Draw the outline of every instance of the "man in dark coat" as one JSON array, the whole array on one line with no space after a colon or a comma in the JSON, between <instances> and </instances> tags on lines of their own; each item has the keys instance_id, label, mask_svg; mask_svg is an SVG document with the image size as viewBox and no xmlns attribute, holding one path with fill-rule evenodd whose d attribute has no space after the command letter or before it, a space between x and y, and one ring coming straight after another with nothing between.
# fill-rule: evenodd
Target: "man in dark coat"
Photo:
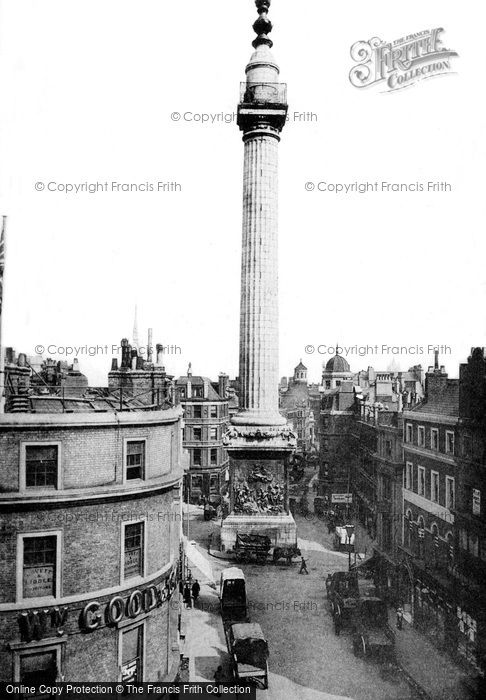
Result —
<instances>
[{"instance_id":1,"label":"man in dark coat","mask_svg":"<svg viewBox=\"0 0 486 700\"><path fill-rule=\"evenodd\" d=\"M193 582L192 589L192 596L194 600L196 603L200 593L200 585L197 579Z\"/></svg>"}]
</instances>

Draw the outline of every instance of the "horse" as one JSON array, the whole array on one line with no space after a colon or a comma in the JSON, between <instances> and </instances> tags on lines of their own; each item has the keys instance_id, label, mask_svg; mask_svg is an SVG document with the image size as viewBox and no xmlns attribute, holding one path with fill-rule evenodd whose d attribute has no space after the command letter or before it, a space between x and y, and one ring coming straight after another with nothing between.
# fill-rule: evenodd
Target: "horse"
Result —
<instances>
[{"instance_id":1,"label":"horse","mask_svg":"<svg viewBox=\"0 0 486 700\"><path fill-rule=\"evenodd\" d=\"M301 550L296 546L290 546L286 547L275 547L273 551L273 563L276 565L280 559L285 559L288 566L292 565L292 559L295 557L301 556Z\"/></svg>"}]
</instances>

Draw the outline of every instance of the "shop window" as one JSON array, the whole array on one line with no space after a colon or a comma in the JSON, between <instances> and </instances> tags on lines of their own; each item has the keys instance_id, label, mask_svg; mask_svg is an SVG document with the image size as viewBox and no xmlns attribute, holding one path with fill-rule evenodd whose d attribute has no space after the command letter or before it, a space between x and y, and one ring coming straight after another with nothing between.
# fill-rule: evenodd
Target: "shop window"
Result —
<instances>
[{"instance_id":1,"label":"shop window","mask_svg":"<svg viewBox=\"0 0 486 700\"><path fill-rule=\"evenodd\" d=\"M23 575L22 598L34 598L50 596L56 597L57 555L57 535L47 535L45 536L27 536L23 537Z\"/></svg>"},{"instance_id":2,"label":"shop window","mask_svg":"<svg viewBox=\"0 0 486 700\"><path fill-rule=\"evenodd\" d=\"M19 656L19 677L18 682L27 688L38 687L43 685L52 686L55 682L58 675L57 662L57 654L56 650L51 650L47 651L40 651L35 653L23 654ZM41 698L51 698L50 694L32 693L27 693L21 696L24 698L35 698L38 700Z\"/></svg>"},{"instance_id":3,"label":"shop window","mask_svg":"<svg viewBox=\"0 0 486 700\"><path fill-rule=\"evenodd\" d=\"M41 489L58 488L58 463L59 449L58 445L36 444L38 445L25 445L25 487L29 489L34 488Z\"/></svg>"},{"instance_id":4,"label":"shop window","mask_svg":"<svg viewBox=\"0 0 486 700\"><path fill-rule=\"evenodd\" d=\"M219 478L218 474L212 474L210 477L210 489L211 493L219 493Z\"/></svg>"},{"instance_id":5,"label":"shop window","mask_svg":"<svg viewBox=\"0 0 486 700\"><path fill-rule=\"evenodd\" d=\"M203 483L202 476L203 475L192 475L191 481L191 485L192 489L197 489L202 490Z\"/></svg>"},{"instance_id":6,"label":"shop window","mask_svg":"<svg viewBox=\"0 0 486 700\"><path fill-rule=\"evenodd\" d=\"M121 632L121 680L124 683L140 683L143 679L143 625L130 629Z\"/></svg>"},{"instance_id":7,"label":"shop window","mask_svg":"<svg viewBox=\"0 0 486 700\"><path fill-rule=\"evenodd\" d=\"M145 441L130 441L132 440L126 442L126 480L142 479L144 478L145 464Z\"/></svg>"},{"instance_id":8,"label":"shop window","mask_svg":"<svg viewBox=\"0 0 486 700\"><path fill-rule=\"evenodd\" d=\"M124 534L124 579L131 578L137 576L143 576L144 560L143 552L144 544L144 522L130 523L124 524L125 529Z\"/></svg>"}]
</instances>

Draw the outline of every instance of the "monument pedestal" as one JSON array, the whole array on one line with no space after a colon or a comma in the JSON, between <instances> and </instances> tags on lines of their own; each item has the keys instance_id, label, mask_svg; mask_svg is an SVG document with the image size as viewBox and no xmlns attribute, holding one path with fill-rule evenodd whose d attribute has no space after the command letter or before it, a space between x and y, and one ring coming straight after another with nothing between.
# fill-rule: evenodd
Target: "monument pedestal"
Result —
<instances>
[{"instance_id":1,"label":"monument pedestal","mask_svg":"<svg viewBox=\"0 0 486 700\"><path fill-rule=\"evenodd\" d=\"M287 424L269 426L233 424L224 440L227 447L230 460L229 468L230 476L229 492L230 500L230 515L222 522L221 537L222 550L227 551L234 548L237 534L250 534L267 535L273 546L292 546L297 544L297 533L295 521L289 510L288 497L288 466L289 458L295 447L295 437Z\"/></svg>"},{"instance_id":2,"label":"monument pedestal","mask_svg":"<svg viewBox=\"0 0 486 700\"><path fill-rule=\"evenodd\" d=\"M228 551L234 548L237 534L250 534L267 535L272 543L272 547L292 546L297 544L297 531L296 524L292 515L285 513L277 515L238 515L231 513L223 522L221 533L221 546L223 551Z\"/></svg>"}]
</instances>

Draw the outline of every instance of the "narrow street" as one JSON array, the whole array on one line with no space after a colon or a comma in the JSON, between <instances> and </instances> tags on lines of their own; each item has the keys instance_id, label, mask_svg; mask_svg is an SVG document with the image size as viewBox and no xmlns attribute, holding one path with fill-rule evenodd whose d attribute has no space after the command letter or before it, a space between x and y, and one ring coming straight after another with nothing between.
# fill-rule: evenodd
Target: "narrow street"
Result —
<instances>
[{"instance_id":1,"label":"narrow street","mask_svg":"<svg viewBox=\"0 0 486 700\"><path fill-rule=\"evenodd\" d=\"M299 565L241 565L247 581L250 619L260 624L268 640L270 652L269 663L269 691L258 691L258 696L269 700L291 697L307 700L342 697L358 700L405 700L413 697L407 683L401 677L392 681L383 678L377 665L354 657L350 635L344 632L339 636L335 636L325 593L325 578L329 572L347 568L347 555L332 551L331 538L322 522L309 516L306 520L297 516L300 548L308 563L309 575L299 575ZM191 655L190 680L213 680L213 674L220 663L226 671L227 661L226 647L219 609L217 591L207 574L194 569L193 576L202 582L201 598L196 608L187 611L191 640ZM216 522L203 522L202 510L194 510L190 515L190 541L196 542L196 549L210 564L214 581L218 581L220 571L232 563L207 554L206 547L209 533L218 529Z\"/></svg>"}]
</instances>

